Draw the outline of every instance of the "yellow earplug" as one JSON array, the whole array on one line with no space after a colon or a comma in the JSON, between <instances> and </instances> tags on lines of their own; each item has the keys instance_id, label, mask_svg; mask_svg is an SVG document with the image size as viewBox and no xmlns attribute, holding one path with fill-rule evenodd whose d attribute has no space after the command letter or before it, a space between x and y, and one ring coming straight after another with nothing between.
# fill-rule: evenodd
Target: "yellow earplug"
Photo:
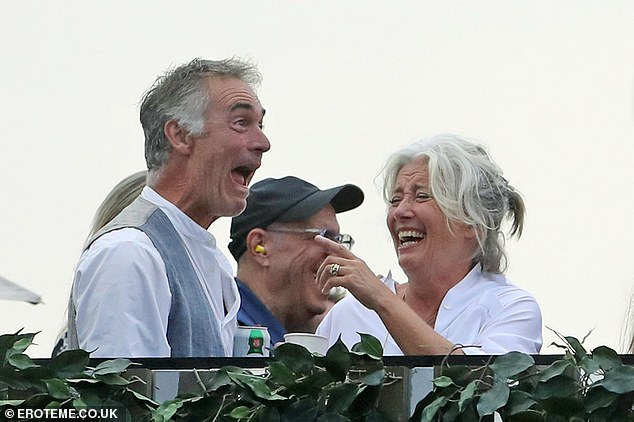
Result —
<instances>
[{"instance_id":1,"label":"yellow earplug","mask_svg":"<svg viewBox=\"0 0 634 422\"><path fill-rule=\"evenodd\" d=\"M254 250L255 252L256 253L261 254L265 253L265 249L264 247L260 245L256 245Z\"/></svg>"}]
</instances>

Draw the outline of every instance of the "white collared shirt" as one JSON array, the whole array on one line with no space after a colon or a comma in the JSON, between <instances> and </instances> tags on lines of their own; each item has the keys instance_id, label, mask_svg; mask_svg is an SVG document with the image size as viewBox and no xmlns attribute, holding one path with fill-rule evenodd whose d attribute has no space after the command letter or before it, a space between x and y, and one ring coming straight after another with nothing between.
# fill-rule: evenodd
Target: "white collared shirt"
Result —
<instances>
[{"instance_id":1,"label":"white collared shirt","mask_svg":"<svg viewBox=\"0 0 634 422\"><path fill-rule=\"evenodd\" d=\"M478 264L469 272L465 278L447 292L440 305L434 328L434 330L453 343L465 346L479 346L462 349L467 354L503 354L513 350L531 354L539 353L542 343L542 322L540 309L535 299L528 293L510 283L503 274L482 273ZM348 349L361 340L357 332L370 334L378 339L383 345L385 355L403 355L402 351L387 330L377 313L367 308L352 296L348 295L334 306L319 325L316 333L327 337L332 345L340 335ZM396 283L389 273L384 282L394 293Z\"/></svg>"},{"instance_id":2,"label":"white collared shirt","mask_svg":"<svg viewBox=\"0 0 634 422\"><path fill-rule=\"evenodd\" d=\"M150 240L142 231L130 227L107 233L96 240L81 256L76 268L72 294L77 313L77 330L80 347L85 350L93 351L91 357L170 357L170 349L167 339L167 323L170 310L171 298L165 266L159 253ZM150 187L144 187L141 196L159 207L167 216L181 237L211 308L219 323L225 355L231 357L239 300L239 294L233 278L233 270L228 260L217 247L215 237L196 223L173 204L163 198Z\"/></svg>"}]
</instances>

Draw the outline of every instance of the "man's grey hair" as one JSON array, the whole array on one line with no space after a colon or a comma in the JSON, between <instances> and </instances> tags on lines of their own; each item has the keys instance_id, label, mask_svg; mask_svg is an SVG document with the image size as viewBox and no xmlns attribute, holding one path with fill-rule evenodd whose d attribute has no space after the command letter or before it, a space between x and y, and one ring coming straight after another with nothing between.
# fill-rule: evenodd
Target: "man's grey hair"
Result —
<instances>
[{"instance_id":1,"label":"man's grey hair","mask_svg":"<svg viewBox=\"0 0 634 422\"><path fill-rule=\"evenodd\" d=\"M478 243L478 247L473 256L473 263L480 263L484 272L501 273L506 270L507 260L505 249L505 236L501 225L505 217L512 220L509 235L520 237L523 229L525 213L525 204L519 192L509 184L503 176L501 168L491 158L485 147L465 140L455 135L445 134L416 142L394 153L388 160L383 170L383 195L388 207L397 181L398 174L402 167L417 158L426 157L431 195L445 216L448 226L450 221L457 221L474 227Z\"/></svg>"},{"instance_id":2,"label":"man's grey hair","mask_svg":"<svg viewBox=\"0 0 634 422\"><path fill-rule=\"evenodd\" d=\"M255 65L247 61L235 58L215 61L196 58L188 63L167 71L164 75L158 77L150 88L143 96L140 108L140 120L145 134L145 157L149 172L147 184L152 185L153 176L167 162L171 145L164 132L165 123L173 119L190 134L196 136L204 135L205 128L205 114L212 100L209 96L207 87L204 82L209 78L233 78L241 80L247 84L255 91L261 81L261 76Z\"/></svg>"}]
</instances>

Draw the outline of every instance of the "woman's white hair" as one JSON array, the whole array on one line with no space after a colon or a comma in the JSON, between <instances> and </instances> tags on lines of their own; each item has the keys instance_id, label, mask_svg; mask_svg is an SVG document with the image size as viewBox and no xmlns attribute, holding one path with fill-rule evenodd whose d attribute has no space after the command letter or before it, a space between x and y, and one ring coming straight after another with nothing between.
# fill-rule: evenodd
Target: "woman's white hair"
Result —
<instances>
[{"instance_id":1,"label":"woman's white hair","mask_svg":"<svg viewBox=\"0 0 634 422\"><path fill-rule=\"evenodd\" d=\"M505 250L505 237L502 227L504 218L512 220L509 235L520 237L523 229L525 212L525 204L519 192L513 188L503 176L502 170L492 159L484 147L451 134L443 134L424 140L418 141L394 153L388 160L383 170L383 196L388 205L395 187L398 174L402 167L416 158L425 157L427 164L431 195L447 219L447 225L451 221L461 222L475 228L479 248L474 251L473 262L480 263L484 272L503 273L507 265L507 258Z\"/></svg>"}]
</instances>

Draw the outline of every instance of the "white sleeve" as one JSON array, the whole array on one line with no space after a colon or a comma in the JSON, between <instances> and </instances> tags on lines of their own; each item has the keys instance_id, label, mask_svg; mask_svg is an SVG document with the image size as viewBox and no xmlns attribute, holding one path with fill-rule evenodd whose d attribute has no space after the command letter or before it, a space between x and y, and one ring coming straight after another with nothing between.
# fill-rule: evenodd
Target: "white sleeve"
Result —
<instances>
[{"instance_id":1,"label":"white sleeve","mask_svg":"<svg viewBox=\"0 0 634 422\"><path fill-rule=\"evenodd\" d=\"M167 325L171 302L171 296L164 263L150 239L141 231L134 229L121 229L107 234L95 241L88 250L83 253L77 266L72 294L77 314L77 330L80 348L92 352L91 357L170 357L170 349L167 339Z\"/></svg>"}]
</instances>

